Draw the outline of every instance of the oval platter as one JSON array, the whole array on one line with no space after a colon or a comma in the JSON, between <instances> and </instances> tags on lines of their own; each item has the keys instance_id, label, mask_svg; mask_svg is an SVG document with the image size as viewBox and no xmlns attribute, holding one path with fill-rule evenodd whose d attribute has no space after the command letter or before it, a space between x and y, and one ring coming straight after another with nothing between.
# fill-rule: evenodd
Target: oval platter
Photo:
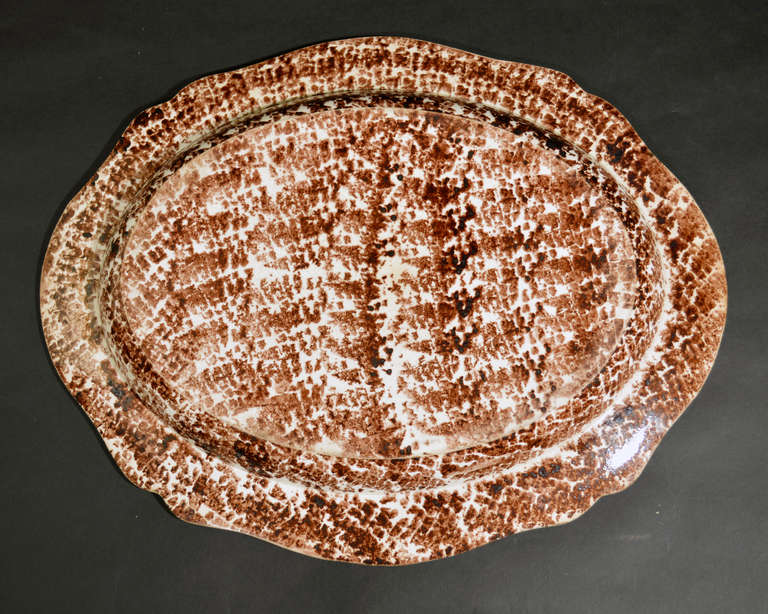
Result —
<instances>
[{"instance_id":1,"label":"oval platter","mask_svg":"<svg viewBox=\"0 0 768 614\"><path fill-rule=\"evenodd\" d=\"M192 523L239 531L309 555L356 563L398 565L450 556L515 532L572 521L602 496L623 489L637 477L662 437L699 391L715 359L725 321L727 284L717 242L697 205L679 181L654 157L619 111L554 70L484 57L439 45L405 38L369 37L319 44L235 71L202 78L134 119L99 170L66 207L50 239L39 288L42 325L53 365L130 481L161 496L175 515Z\"/></svg>"}]
</instances>

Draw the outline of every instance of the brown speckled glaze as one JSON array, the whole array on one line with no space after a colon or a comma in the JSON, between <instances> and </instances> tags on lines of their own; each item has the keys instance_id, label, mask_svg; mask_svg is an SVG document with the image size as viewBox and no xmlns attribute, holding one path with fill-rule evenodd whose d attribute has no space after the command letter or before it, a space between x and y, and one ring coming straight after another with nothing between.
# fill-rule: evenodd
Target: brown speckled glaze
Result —
<instances>
[{"instance_id":1,"label":"brown speckled glaze","mask_svg":"<svg viewBox=\"0 0 768 614\"><path fill-rule=\"evenodd\" d=\"M128 479L161 496L176 515L190 522L240 531L306 554L357 563L401 565L452 555L518 531L566 522L636 479L660 439L701 388L716 355L725 320L727 283L715 237L688 192L651 153L619 112L552 69L496 60L412 39L377 37L323 43L242 69L201 79L133 120L102 167L66 208L49 242L40 289L42 322L51 357L63 381L90 417Z\"/></svg>"}]
</instances>

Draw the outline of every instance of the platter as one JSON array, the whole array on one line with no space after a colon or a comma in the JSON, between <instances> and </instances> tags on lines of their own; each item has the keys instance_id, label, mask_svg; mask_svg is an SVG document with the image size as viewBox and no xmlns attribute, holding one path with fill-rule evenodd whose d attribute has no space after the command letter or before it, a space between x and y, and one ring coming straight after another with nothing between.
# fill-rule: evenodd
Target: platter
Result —
<instances>
[{"instance_id":1,"label":"platter","mask_svg":"<svg viewBox=\"0 0 768 614\"><path fill-rule=\"evenodd\" d=\"M354 563L400 565L450 556L518 531L567 522L636 479L664 434L699 391L714 361L725 322L726 287L723 263L714 235L688 191L651 153L620 112L555 70L483 57L436 44L404 38L370 37L316 44L252 66L200 79L133 120L101 167L65 209L50 239L41 277L40 310L49 353L61 379L93 422L121 470L135 485L160 495L174 514L188 522L239 531L309 555Z\"/></svg>"}]
</instances>

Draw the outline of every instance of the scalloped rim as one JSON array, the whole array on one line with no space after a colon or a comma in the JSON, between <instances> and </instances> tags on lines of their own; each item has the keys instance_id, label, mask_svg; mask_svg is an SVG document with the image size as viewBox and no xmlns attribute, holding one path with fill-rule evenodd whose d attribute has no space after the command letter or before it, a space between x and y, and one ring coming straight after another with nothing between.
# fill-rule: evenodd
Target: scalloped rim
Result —
<instances>
[{"instance_id":1,"label":"scalloped rim","mask_svg":"<svg viewBox=\"0 0 768 614\"><path fill-rule=\"evenodd\" d=\"M182 88L174 97L137 115L95 175L68 204L50 238L40 283L40 310L50 356L62 380L94 424L124 475L133 483L160 496L176 516L191 523L239 531L311 556L367 564L408 564L452 555L518 531L565 523L581 515L599 498L626 488L638 477L659 441L700 390L714 362L725 324L727 293L722 257L711 229L686 189L651 153L624 117L607 102L582 90L567 75L551 69L498 60L423 41L396 37L363 37L312 45L245 68L204 77ZM495 107L543 127L584 151L632 195L645 223L652 232L665 269L665 304L654 340L634 378L614 405L572 438L526 464L465 483L399 493L319 491L279 479L261 478L211 455L175 433L120 384L100 348L90 305L94 299L86 283L107 247L109 232L127 195L138 188L119 174L145 162L163 163L155 155L174 157L183 147L223 124L259 109L302 96L329 92L328 81L338 89L408 89L468 99ZM348 74L338 67L311 78L313 66L339 58L369 61L362 73ZM402 58L416 63L426 57L435 67L409 72L396 64ZM311 73L306 83L295 76L302 71ZM468 85L455 78L461 69ZM293 70L293 80L280 76ZM82 233L92 234L86 246Z\"/></svg>"}]
</instances>

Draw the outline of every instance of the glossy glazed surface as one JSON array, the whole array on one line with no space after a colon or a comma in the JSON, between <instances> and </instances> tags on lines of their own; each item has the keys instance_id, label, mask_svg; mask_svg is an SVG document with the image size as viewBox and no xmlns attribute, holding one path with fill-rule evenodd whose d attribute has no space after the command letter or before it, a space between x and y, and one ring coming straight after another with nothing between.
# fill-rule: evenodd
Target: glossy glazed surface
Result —
<instances>
[{"instance_id":1,"label":"glossy glazed surface","mask_svg":"<svg viewBox=\"0 0 768 614\"><path fill-rule=\"evenodd\" d=\"M718 244L688 193L651 154L617 111L553 70L484 58L410 39L374 38L340 41L303 49L252 67L203 79L135 119L97 175L69 205L51 240L41 283L41 311L50 352L62 378L96 425L124 473L140 486L160 493L176 514L192 522L239 530L309 554L354 562L400 564L447 556L515 531L564 522L636 478L661 436L698 391L714 359L725 319L725 282Z\"/></svg>"}]
</instances>

